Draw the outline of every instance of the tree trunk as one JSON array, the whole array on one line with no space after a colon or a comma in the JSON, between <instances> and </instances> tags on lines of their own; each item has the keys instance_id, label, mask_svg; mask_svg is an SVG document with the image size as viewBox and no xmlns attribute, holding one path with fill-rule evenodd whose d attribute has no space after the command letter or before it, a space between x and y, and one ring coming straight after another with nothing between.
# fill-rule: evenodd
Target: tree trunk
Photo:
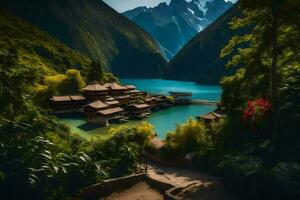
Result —
<instances>
[{"instance_id":1,"label":"tree trunk","mask_svg":"<svg viewBox=\"0 0 300 200\"><path fill-rule=\"evenodd\" d=\"M278 37L278 0L272 0L272 56L271 77L271 95L272 101L273 121L273 135L275 140L275 144L277 145L279 137L278 133L279 131L278 117L279 113L278 102L278 74L277 70L278 50L278 45L277 41Z\"/></svg>"}]
</instances>

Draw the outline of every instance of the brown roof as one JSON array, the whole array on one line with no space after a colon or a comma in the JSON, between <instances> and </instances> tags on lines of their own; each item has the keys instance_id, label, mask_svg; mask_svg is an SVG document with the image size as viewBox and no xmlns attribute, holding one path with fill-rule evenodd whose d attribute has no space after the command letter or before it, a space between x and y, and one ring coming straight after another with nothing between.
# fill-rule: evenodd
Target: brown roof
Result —
<instances>
[{"instance_id":1,"label":"brown roof","mask_svg":"<svg viewBox=\"0 0 300 200\"><path fill-rule=\"evenodd\" d=\"M56 102L71 101L71 100L70 96L54 96L49 100Z\"/></svg>"},{"instance_id":2,"label":"brown roof","mask_svg":"<svg viewBox=\"0 0 300 200\"><path fill-rule=\"evenodd\" d=\"M119 104L119 101L115 100L113 101L106 101L105 103L109 105L114 105Z\"/></svg>"},{"instance_id":3,"label":"brown roof","mask_svg":"<svg viewBox=\"0 0 300 200\"><path fill-rule=\"evenodd\" d=\"M105 87L112 90L123 90L128 89L124 86L122 86L114 82L115 83L105 83L104 86Z\"/></svg>"},{"instance_id":4,"label":"brown roof","mask_svg":"<svg viewBox=\"0 0 300 200\"><path fill-rule=\"evenodd\" d=\"M116 99L125 99L130 98L130 95L122 95L124 96L118 96L114 98Z\"/></svg>"},{"instance_id":5,"label":"brown roof","mask_svg":"<svg viewBox=\"0 0 300 200\"><path fill-rule=\"evenodd\" d=\"M217 116L212 112L205 114L201 116L200 117L200 118L208 120L214 120L219 118L221 118Z\"/></svg>"},{"instance_id":6,"label":"brown roof","mask_svg":"<svg viewBox=\"0 0 300 200\"><path fill-rule=\"evenodd\" d=\"M89 107L91 107L97 109L105 108L109 106L109 105L106 104L98 100L94 102L87 105Z\"/></svg>"},{"instance_id":7,"label":"brown roof","mask_svg":"<svg viewBox=\"0 0 300 200\"><path fill-rule=\"evenodd\" d=\"M214 112L211 113L218 118L222 118L223 116L224 115Z\"/></svg>"},{"instance_id":8,"label":"brown roof","mask_svg":"<svg viewBox=\"0 0 300 200\"><path fill-rule=\"evenodd\" d=\"M74 96L70 96L71 100L76 101L85 100L85 97L84 97L80 95L72 95Z\"/></svg>"},{"instance_id":9,"label":"brown roof","mask_svg":"<svg viewBox=\"0 0 300 200\"><path fill-rule=\"evenodd\" d=\"M141 93L141 91L137 90L131 90L133 91L128 91L128 93Z\"/></svg>"},{"instance_id":10,"label":"brown roof","mask_svg":"<svg viewBox=\"0 0 300 200\"><path fill-rule=\"evenodd\" d=\"M106 101L112 101L116 99L110 96L106 96Z\"/></svg>"},{"instance_id":11,"label":"brown roof","mask_svg":"<svg viewBox=\"0 0 300 200\"><path fill-rule=\"evenodd\" d=\"M136 86L132 85L126 85L125 87L128 89L136 89Z\"/></svg>"},{"instance_id":12,"label":"brown roof","mask_svg":"<svg viewBox=\"0 0 300 200\"><path fill-rule=\"evenodd\" d=\"M145 108L149 108L151 106L148 104L135 104L133 105L132 106L139 109Z\"/></svg>"},{"instance_id":13,"label":"brown roof","mask_svg":"<svg viewBox=\"0 0 300 200\"><path fill-rule=\"evenodd\" d=\"M145 101L147 102L155 100L155 98L148 97L150 98L146 98Z\"/></svg>"},{"instance_id":14,"label":"brown roof","mask_svg":"<svg viewBox=\"0 0 300 200\"><path fill-rule=\"evenodd\" d=\"M108 115L121 112L125 110L119 107L115 107L117 108L105 109L107 110L98 111L98 113L104 115Z\"/></svg>"},{"instance_id":15,"label":"brown roof","mask_svg":"<svg viewBox=\"0 0 300 200\"><path fill-rule=\"evenodd\" d=\"M82 89L85 91L105 91L109 90L107 88L103 86L99 83L95 81L93 82L87 86Z\"/></svg>"}]
</instances>

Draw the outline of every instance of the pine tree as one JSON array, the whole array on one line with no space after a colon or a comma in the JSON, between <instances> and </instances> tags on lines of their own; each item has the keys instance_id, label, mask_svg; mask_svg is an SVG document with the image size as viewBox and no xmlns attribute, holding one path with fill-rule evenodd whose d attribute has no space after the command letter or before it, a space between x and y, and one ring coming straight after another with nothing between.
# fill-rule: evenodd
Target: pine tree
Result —
<instances>
[{"instance_id":1,"label":"pine tree","mask_svg":"<svg viewBox=\"0 0 300 200\"><path fill-rule=\"evenodd\" d=\"M282 75L284 70L291 64L299 63L299 22L300 18L299 15L300 1L290 0L240 0L239 5L243 11L243 17L234 19L231 23L232 29L250 29L248 34L235 36L231 39L226 47L221 52L221 57L231 56L231 59L227 65L228 67L233 66L239 66L241 69L232 77L225 78L222 82L224 90L223 99L229 110L241 106L243 102L250 98L254 98L263 96L267 98L272 102L273 120L273 137L275 141L279 139L278 132L280 129L279 124L280 94L279 92L282 85Z\"/></svg>"},{"instance_id":2,"label":"pine tree","mask_svg":"<svg viewBox=\"0 0 300 200\"><path fill-rule=\"evenodd\" d=\"M87 77L88 82L96 81L101 82L105 81L104 80L105 74L103 67L99 61L92 61L90 65Z\"/></svg>"}]
</instances>

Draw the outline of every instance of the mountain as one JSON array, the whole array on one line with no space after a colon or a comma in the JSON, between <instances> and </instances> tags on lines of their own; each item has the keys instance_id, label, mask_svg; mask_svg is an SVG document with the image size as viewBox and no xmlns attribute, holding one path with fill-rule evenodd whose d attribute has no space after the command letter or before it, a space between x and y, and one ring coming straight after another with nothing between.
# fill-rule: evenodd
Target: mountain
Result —
<instances>
[{"instance_id":1,"label":"mountain","mask_svg":"<svg viewBox=\"0 0 300 200\"><path fill-rule=\"evenodd\" d=\"M44 74L50 75L59 72L65 72L66 69L75 68L82 71L90 62L89 58L71 49L46 33L35 27L31 24L0 9L0 54L4 55L11 52L16 52L18 62L34 69Z\"/></svg>"},{"instance_id":2,"label":"mountain","mask_svg":"<svg viewBox=\"0 0 300 200\"><path fill-rule=\"evenodd\" d=\"M192 38L215 20L229 8L234 4L229 1L221 0L193 0L188 2L185 0L171 0L170 4L165 3L161 3L157 6L153 8L140 7L124 12L123 14L134 22L142 27L154 37L159 43L164 53L166 58L170 59Z\"/></svg>"},{"instance_id":3,"label":"mountain","mask_svg":"<svg viewBox=\"0 0 300 200\"><path fill-rule=\"evenodd\" d=\"M159 77L163 68L166 66L166 62L162 55L159 47L154 39L142 29L137 26L125 17L115 11L101 0L8 0L0 0L0 7L30 22L58 39L70 47L86 54L96 60L100 61L102 65L119 77Z\"/></svg>"},{"instance_id":4,"label":"mountain","mask_svg":"<svg viewBox=\"0 0 300 200\"><path fill-rule=\"evenodd\" d=\"M232 36L236 33L230 29L229 24L233 17L238 17L241 13L237 4L231 8L213 23L201 32L186 45L182 48L178 54L171 60L167 69L164 74L164 78L170 79L190 81L195 81L199 83L206 84L218 84L222 76L232 74L236 69L226 70L224 67L228 60L220 58L220 53L227 43Z\"/></svg>"}]
</instances>

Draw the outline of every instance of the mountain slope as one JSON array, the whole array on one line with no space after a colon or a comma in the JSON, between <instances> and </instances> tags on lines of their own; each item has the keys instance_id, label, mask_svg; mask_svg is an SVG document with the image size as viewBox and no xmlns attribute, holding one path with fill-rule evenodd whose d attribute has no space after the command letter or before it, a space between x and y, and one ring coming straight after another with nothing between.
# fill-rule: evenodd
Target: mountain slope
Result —
<instances>
[{"instance_id":1,"label":"mountain slope","mask_svg":"<svg viewBox=\"0 0 300 200\"><path fill-rule=\"evenodd\" d=\"M37 1L31 0L0 0L0 7L10 11L16 15L38 26L51 34L72 48L87 54L96 60L99 60L106 68L110 70L116 75L122 77L155 77L159 76L166 63L160 53L160 49L150 35L138 27L125 17L119 14L100 0L41 0Z\"/></svg>"},{"instance_id":2,"label":"mountain slope","mask_svg":"<svg viewBox=\"0 0 300 200\"><path fill-rule=\"evenodd\" d=\"M8 52L12 51L16 52L18 56L18 62L30 67L41 72L45 74L54 74L57 72L65 72L65 70L71 68L75 68L83 71L84 67L89 65L90 59L83 55L71 49L46 33L36 28L29 23L4 11L0 9L0 53L3 54L10 53Z\"/></svg>"},{"instance_id":3,"label":"mountain slope","mask_svg":"<svg viewBox=\"0 0 300 200\"><path fill-rule=\"evenodd\" d=\"M231 8L218 19L189 42L170 62L167 70L165 71L164 76L165 78L170 79L190 81L195 81L204 84L218 84L222 76L233 73L234 69L230 70L226 70L224 66L228 60L220 58L220 53L221 51L229 40L235 33L231 30L228 24L232 18L241 15L237 4Z\"/></svg>"},{"instance_id":4,"label":"mountain slope","mask_svg":"<svg viewBox=\"0 0 300 200\"><path fill-rule=\"evenodd\" d=\"M229 8L234 4L230 2L225 2L225 0L193 0L188 2L185 0L171 0L170 4L162 3L153 8L140 7L124 12L123 15L124 15L142 27L147 31L158 41L162 48L166 57L170 59L192 38L199 32L206 27Z\"/></svg>"}]
</instances>

